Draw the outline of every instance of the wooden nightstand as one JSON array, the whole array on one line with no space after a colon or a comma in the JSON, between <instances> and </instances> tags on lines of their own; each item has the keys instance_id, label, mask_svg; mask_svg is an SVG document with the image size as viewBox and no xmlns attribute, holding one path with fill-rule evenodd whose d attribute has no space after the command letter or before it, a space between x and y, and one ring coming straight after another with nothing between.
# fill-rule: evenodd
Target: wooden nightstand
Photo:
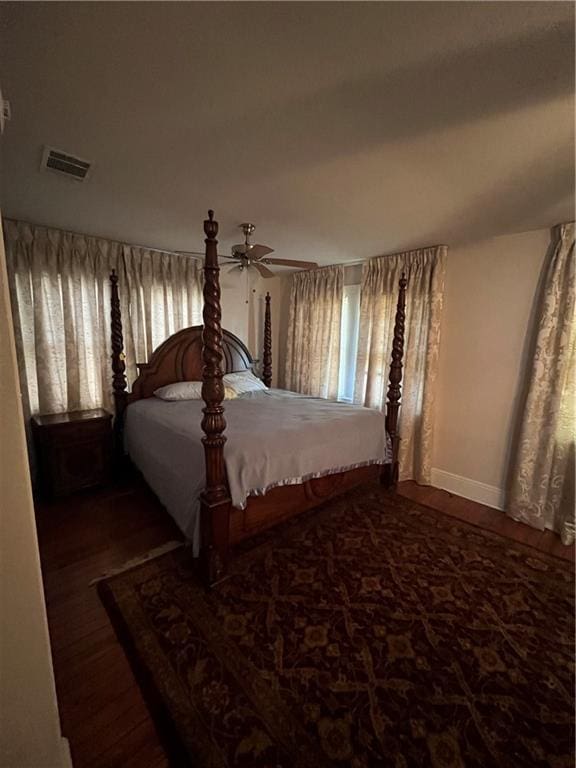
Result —
<instances>
[{"instance_id":1,"label":"wooden nightstand","mask_svg":"<svg viewBox=\"0 0 576 768\"><path fill-rule=\"evenodd\" d=\"M103 409L97 409L41 416L37 415L32 418L32 426L37 453L41 491L48 496L64 496L80 490L104 484L110 480L113 454L112 427L112 415Z\"/></svg>"}]
</instances>

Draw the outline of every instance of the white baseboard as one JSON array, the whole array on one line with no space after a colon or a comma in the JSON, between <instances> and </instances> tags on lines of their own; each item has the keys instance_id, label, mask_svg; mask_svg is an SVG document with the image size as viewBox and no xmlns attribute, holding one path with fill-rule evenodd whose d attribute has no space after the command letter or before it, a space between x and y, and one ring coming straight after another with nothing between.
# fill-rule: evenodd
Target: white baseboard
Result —
<instances>
[{"instance_id":1,"label":"white baseboard","mask_svg":"<svg viewBox=\"0 0 576 768\"><path fill-rule=\"evenodd\" d=\"M443 489L452 493L502 511L505 509L505 493L503 489L464 477L453 474L440 469L432 468L431 473L431 484L435 487Z\"/></svg>"}]
</instances>

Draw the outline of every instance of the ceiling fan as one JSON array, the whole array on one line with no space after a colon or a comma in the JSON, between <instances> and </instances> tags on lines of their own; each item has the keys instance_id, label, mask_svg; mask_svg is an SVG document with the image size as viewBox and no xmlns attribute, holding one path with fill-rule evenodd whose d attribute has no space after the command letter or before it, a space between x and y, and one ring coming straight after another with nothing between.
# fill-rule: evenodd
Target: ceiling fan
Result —
<instances>
[{"instance_id":1,"label":"ceiling fan","mask_svg":"<svg viewBox=\"0 0 576 768\"><path fill-rule=\"evenodd\" d=\"M239 226L245 236L244 243L233 245L231 257L219 254L220 258L224 258L237 263L229 272L240 271L251 268L257 270L262 277L268 278L275 277L274 273L265 265L274 265L292 267L303 269L310 269L318 267L318 263L298 260L269 258L269 254L273 253L275 249L259 244L252 244L249 240L255 229L255 225L251 223L244 223ZM178 251L181 255L203 256L203 253L190 251Z\"/></svg>"},{"instance_id":2,"label":"ceiling fan","mask_svg":"<svg viewBox=\"0 0 576 768\"><path fill-rule=\"evenodd\" d=\"M284 266L302 269L310 269L317 268L318 264L314 262L286 259L269 258L269 254L273 253L274 249L264 245L250 243L250 237L255 229L255 225L251 223L244 223L239 226L245 236L244 243L232 245L232 256L218 255L223 258L236 262L236 266L232 267L228 272L241 271L252 268L258 271L261 276L267 278L275 277L275 274L265 265L273 265ZM203 257L204 253L191 251L178 251L179 254Z\"/></svg>"},{"instance_id":3,"label":"ceiling fan","mask_svg":"<svg viewBox=\"0 0 576 768\"><path fill-rule=\"evenodd\" d=\"M286 259L269 258L269 254L273 253L274 249L264 245L251 243L250 238L255 229L255 225L251 223L244 223L238 226L243 231L245 238L244 243L232 245L232 255L222 257L239 263L229 272L253 268L264 278L270 278L276 275L265 265L275 265L293 267L301 269L310 269L315 268L319 265L314 262Z\"/></svg>"}]
</instances>

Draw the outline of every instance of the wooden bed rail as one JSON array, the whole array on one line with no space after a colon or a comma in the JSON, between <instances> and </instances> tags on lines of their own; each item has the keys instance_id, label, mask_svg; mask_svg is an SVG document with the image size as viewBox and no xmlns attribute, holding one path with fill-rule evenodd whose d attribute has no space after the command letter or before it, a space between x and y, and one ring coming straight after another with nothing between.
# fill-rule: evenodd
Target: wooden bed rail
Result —
<instances>
[{"instance_id":1,"label":"wooden bed rail","mask_svg":"<svg viewBox=\"0 0 576 768\"><path fill-rule=\"evenodd\" d=\"M407 282L406 276L403 272L399 284L399 291L395 319L388 392L387 393L386 420L386 428L391 440L392 450L392 460L391 464L384 465L383 478L383 483L388 486L393 486L398 482L399 470L399 463L398 459L400 440L400 436L398 432L398 422L400 405L404 347L406 294Z\"/></svg>"}]
</instances>

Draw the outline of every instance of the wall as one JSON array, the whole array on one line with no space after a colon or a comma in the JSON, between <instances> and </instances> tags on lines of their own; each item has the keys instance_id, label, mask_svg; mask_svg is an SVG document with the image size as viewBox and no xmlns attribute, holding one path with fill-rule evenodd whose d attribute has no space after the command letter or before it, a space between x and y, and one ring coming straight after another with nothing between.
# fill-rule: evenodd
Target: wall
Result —
<instances>
[{"instance_id":1,"label":"wall","mask_svg":"<svg viewBox=\"0 0 576 768\"><path fill-rule=\"evenodd\" d=\"M280 341L281 329L280 323L284 285L287 281L279 276L264 279L252 270L240 272L236 271L229 275L225 269L221 271L222 305L222 325L245 342L254 358L259 360L255 370L259 373L262 362L265 296L268 291L271 296L272 355L272 365L273 371L272 386L278 386L280 363L283 358Z\"/></svg>"},{"instance_id":2,"label":"wall","mask_svg":"<svg viewBox=\"0 0 576 768\"><path fill-rule=\"evenodd\" d=\"M432 484L498 508L503 508L512 435L515 428L519 393L525 381L524 372L529 334L542 265L550 243L550 231L542 230L495 238L449 249L439 363L437 411Z\"/></svg>"},{"instance_id":3,"label":"wall","mask_svg":"<svg viewBox=\"0 0 576 768\"><path fill-rule=\"evenodd\" d=\"M3 241L0 231L0 551L0 765L10 768L57 768L71 764L66 740L61 738L50 650L25 440L10 312Z\"/></svg>"},{"instance_id":4,"label":"wall","mask_svg":"<svg viewBox=\"0 0 576 768\"><path fill-rule=\"evenodd\" d=\"M246 270L230 272L229 267L221 267L220 278L221 290L222 326L239 337L248 344L249 321L250 317L249 295L250 289L250 275Z\"/></svg>"}]
</instances>

